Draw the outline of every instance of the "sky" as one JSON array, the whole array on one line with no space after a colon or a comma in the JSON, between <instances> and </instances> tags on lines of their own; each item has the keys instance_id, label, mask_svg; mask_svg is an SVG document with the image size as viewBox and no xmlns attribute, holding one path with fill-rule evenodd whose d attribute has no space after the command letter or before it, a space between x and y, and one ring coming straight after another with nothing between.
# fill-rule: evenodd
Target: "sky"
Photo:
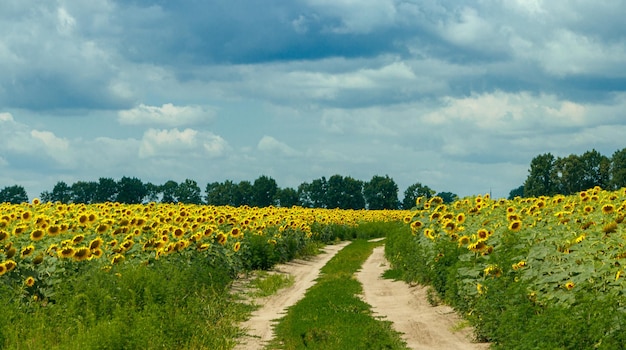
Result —
<instances>
[{"instance_id":1,"label":"sky","mask_svg":"<svg viewBox=\"0 0 626 350\"><path fill-rule=\"evenodd\" d=\"M545 0L331 0L208 0L89 0L1 0L0 9L0 187L22 185L32 199L60 182L97 181L101 176L118 180L125 175L156 184L194 179L203 190L209 182L254 180L262 175L271 176L282 189L337 174L368 182L374 175L389 176L398 184L400 201L407 186L418 182L440 192L453 192L461 197L489 193L498 199L524 183L532 158L545 153L565 157L594 149L609 157L626 146L626 1Z\"/></svg>"}]
</instances>

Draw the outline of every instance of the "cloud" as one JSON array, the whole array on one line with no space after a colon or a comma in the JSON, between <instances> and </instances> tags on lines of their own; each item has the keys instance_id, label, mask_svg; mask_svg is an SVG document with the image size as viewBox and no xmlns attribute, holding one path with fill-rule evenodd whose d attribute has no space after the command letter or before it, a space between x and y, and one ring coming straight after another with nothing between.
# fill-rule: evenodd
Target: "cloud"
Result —
<instances>
[{"instance_id":1,"label":"cloud","mask_svg":"<svg viewBox=\"0 0 626 350\"><path fill-rule=\"evenodd\" d=\"M139 157L144 158L156 157L161 158L165 157L198 158L205 156L212 158L221 156L225 154L229 147L226 141L219 136L209 132L200 132L196 130L188 128L181 131L176 128L172 129L149 129L144 133L139 150Z\"/></svg>"},{"instance_id":2,"label":"cloud","mask_svg":"<svg viewBox=\"0 0 626 350\"><path fill-rule=\"evenodd\" d=\"M282 142L281 142L270 136L266 135L262 137L257 146L257 149L263 152L274 154L279 154L292 157L301 155L301 153L288 145Z\"/></svg>"},{"instance_id":3,"label":"cloud","mask_svg":"<svg viewBox=\"0 0 626 350\"><path fill-rule=\"evenodd\" d=\"M167 126L179 126L199 123L211 120L215 116L215 112L211 107L193 106L174 106L170 102L159 107L142 104L130 110L123 110L118 112L118 120L121 124L134 125L153 125L155 124Z\"/></svg>"}]
</instances>

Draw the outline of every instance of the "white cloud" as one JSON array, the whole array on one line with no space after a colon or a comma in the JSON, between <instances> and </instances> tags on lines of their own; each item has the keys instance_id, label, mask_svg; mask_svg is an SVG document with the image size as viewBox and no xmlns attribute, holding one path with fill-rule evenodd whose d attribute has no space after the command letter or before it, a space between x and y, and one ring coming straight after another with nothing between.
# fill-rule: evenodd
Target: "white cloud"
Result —
<instances>
[{"instance_id":1,"label":"white cloud","mask_svg":"<svg viewBox=\"0 0 626 350\"><path fill-rule=\"evenodd\" d=\"M76 21L74 17L70 15L66 9L62 7L57 9L57 30L60 34L65 35L69 35L73 31L76 26Z\"/></svg>"},{"instance_id":2,"label":"white cloud","mask_svg":"<svg viewBox=\"0 0 626 350\"><path fill-rule=\"evenodd\" d=\"M166 157L179 157L183 159L202 157L204 155L211 157L215 157L222 156L228 149L228 145L226 141L220 137L209 132L200 132L196 130L187 128L181 131L176 128L168 130L149 129L144 133L139 150L139 157L144 158L155 157L159 158Z\"/></svg>"},{"instance_id":3,"label":"white cloud","mask_svg":"<svg viewBox=\"0 0 626 350\"><path fill-rule=\"evenodd\" d=\"M421 118L424 122L435 125L445 125L449 126L462 121L464 126L470 125L479 129L497 131L503 133L525 131L534 131L537 126L552 129L562 127L579 127L585 125L588 117L585 107L572 101L562 100L552 95L546 95L534 96L528 92L516 93L508 93L500 91L492 93L479 94L463 98L444 97L445 106L426 114ZM544 129L543 132L549 131Z\"/></svg>"},{"instance_id":4,"label":"white cloud","mask_svg":"<svg viewBox=\"0 0 626 350\"><path fill-rule=\"evenodd\" d=\"M257 149L264 152L275 154L277 153L288 156L298 156L302 154L295 149L284 143L270 136L266 135L262 137L257 146Z\"/></svg>"},{"instance_id":5,"label":"white cloud","mask_svg":"<svg viewBox=\"0 0 626 350\"><path fill-rule=\"evenodd\" d=\"M308 0L309 5L322 13L341 18L342 26L330 28L329 29L339 33L367 33L379 28L393 24L398 13L393 0Z\"/></svg>"},{"instance_id":6,"label":"white cloud","mask_svg":"<svg viewBox=\"0 0 626 350\"><path fill-rule=\"evenodd\" d=\"M626 76L621 69L626 59L626 47L623 42L611 43L606 43L599 38L563 29L555 31L539 49L520 54L525 56L529 55L540 62L547 72L558 76L588 74L598 74L602 76Z\"/></svg>"},{"instance_id":7,"label":"white cloud","mask_svg":"<svg viewBox=\"0 0 626 350\"><path fill-rule=\"evenodd\" d=\"M160 107L141 104L133 109L118 111L118 120L121 124L134 125L149 125L156 124L168 126L179 126L193 124L203 122L210 120L214 117L215 112L212 108L200 106L176 106L168 102Z\"/></svg>"}]
</instances>

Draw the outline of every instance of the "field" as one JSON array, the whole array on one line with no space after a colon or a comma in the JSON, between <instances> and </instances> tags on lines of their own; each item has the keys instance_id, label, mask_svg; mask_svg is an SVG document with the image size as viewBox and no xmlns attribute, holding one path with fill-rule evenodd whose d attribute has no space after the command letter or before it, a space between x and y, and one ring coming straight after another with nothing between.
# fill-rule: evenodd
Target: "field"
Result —
<instances>
[{"instance_id":1,"label":"field","mask_svg":"<svg viewBox=\"0 0 626 350\"><path fill-rule=\"evenodd\" d=\"M93 205L46 203L2 204L0 210L0 347L10 349L43 347L53 349L183 348L232 349L242 333L237 324L249 316L252 308L227 293L232 281L243 274L316 253L320 247L331 242L387 235L384 252L393 269L388 274L404 280L431 286L433 303L440 300L456 308L474 327L480 341L489 341L493 348L520 349L544 348L561 349L593 348L616 349L626 341L625 287L626 251L625 243L626 189L612 192L596 188L568 196L492 200L488 195L471 197L444 205L441 198L419 199L413 211L380 211L289 208L224 207L162 204L126 205L107 203Z\"/></svg>"},{"instance_id":2,"label":"field","mask_svg":"<svg viewBox=\"0 0 626 350\"><path fill-rule=\"evenodd\" d=\"M401 220L402 212L279 208L224 207L162 204L128 205L105 203L96 205L45 203L35 202L21 205L1 204L0 211L0 309L3 316L0 322L0 343L6 348L44 347L49 348L225 348L232 347L239 332L236 324L250 312L249 308L227 296L227 289L233 279L246 271L264 269L299 256L316 253L319 246L329 242L356 238L358 223Z\"/></svg>"},{"instance_id":3,"label":"field","mask_svg":"<svg viewBox=\"0 0 626 350\"><path fill-rule=\"evenodd\" d=\"M438 296L464 314L475 327L480 338L492 342L494 348L513 349L549 348L554 349L619 349L626 342L626 282L625 278L626 260L626 189L610 192L596 187L570 196L563 196L493 200L487 195L468 198L446 205L436 198L418 201L416 210L404 220L411 227L413 235L397 234L387 238L386 255L404 279L432 285Z\"/></svg>"}]
</instances>

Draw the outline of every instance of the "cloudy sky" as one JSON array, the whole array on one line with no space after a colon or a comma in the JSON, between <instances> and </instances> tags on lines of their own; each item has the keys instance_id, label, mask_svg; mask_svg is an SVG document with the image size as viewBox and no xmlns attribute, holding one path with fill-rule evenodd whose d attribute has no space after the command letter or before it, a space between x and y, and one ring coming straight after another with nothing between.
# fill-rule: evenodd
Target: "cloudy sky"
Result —
<instances>
[{"instance_id":1,"label":"cloudy sky","mask_svg":"<svg viewBox=\"0 0 626 350\"><path fill-rule=\"evenodd\" d=\"M607 156L626 147L626 1L540 0L492 0L470 1L416 0L214 0L210 1L122 0L1 0L0 9L0 187L20 184L32 199L58 182L95 181L99 178L130 176L157 184L194 179L203 189L208 182L253 180L264 174L273 177L280 187L296 187L303 182L338 174L366 181L375 175L390 175L400 187L400 198L408 185L419 182L437 190L465 196L492 191L495 197L505 197L525 180L531 159L543 153L565 156L595 149Z\"/></svg>"}]
</instances>

